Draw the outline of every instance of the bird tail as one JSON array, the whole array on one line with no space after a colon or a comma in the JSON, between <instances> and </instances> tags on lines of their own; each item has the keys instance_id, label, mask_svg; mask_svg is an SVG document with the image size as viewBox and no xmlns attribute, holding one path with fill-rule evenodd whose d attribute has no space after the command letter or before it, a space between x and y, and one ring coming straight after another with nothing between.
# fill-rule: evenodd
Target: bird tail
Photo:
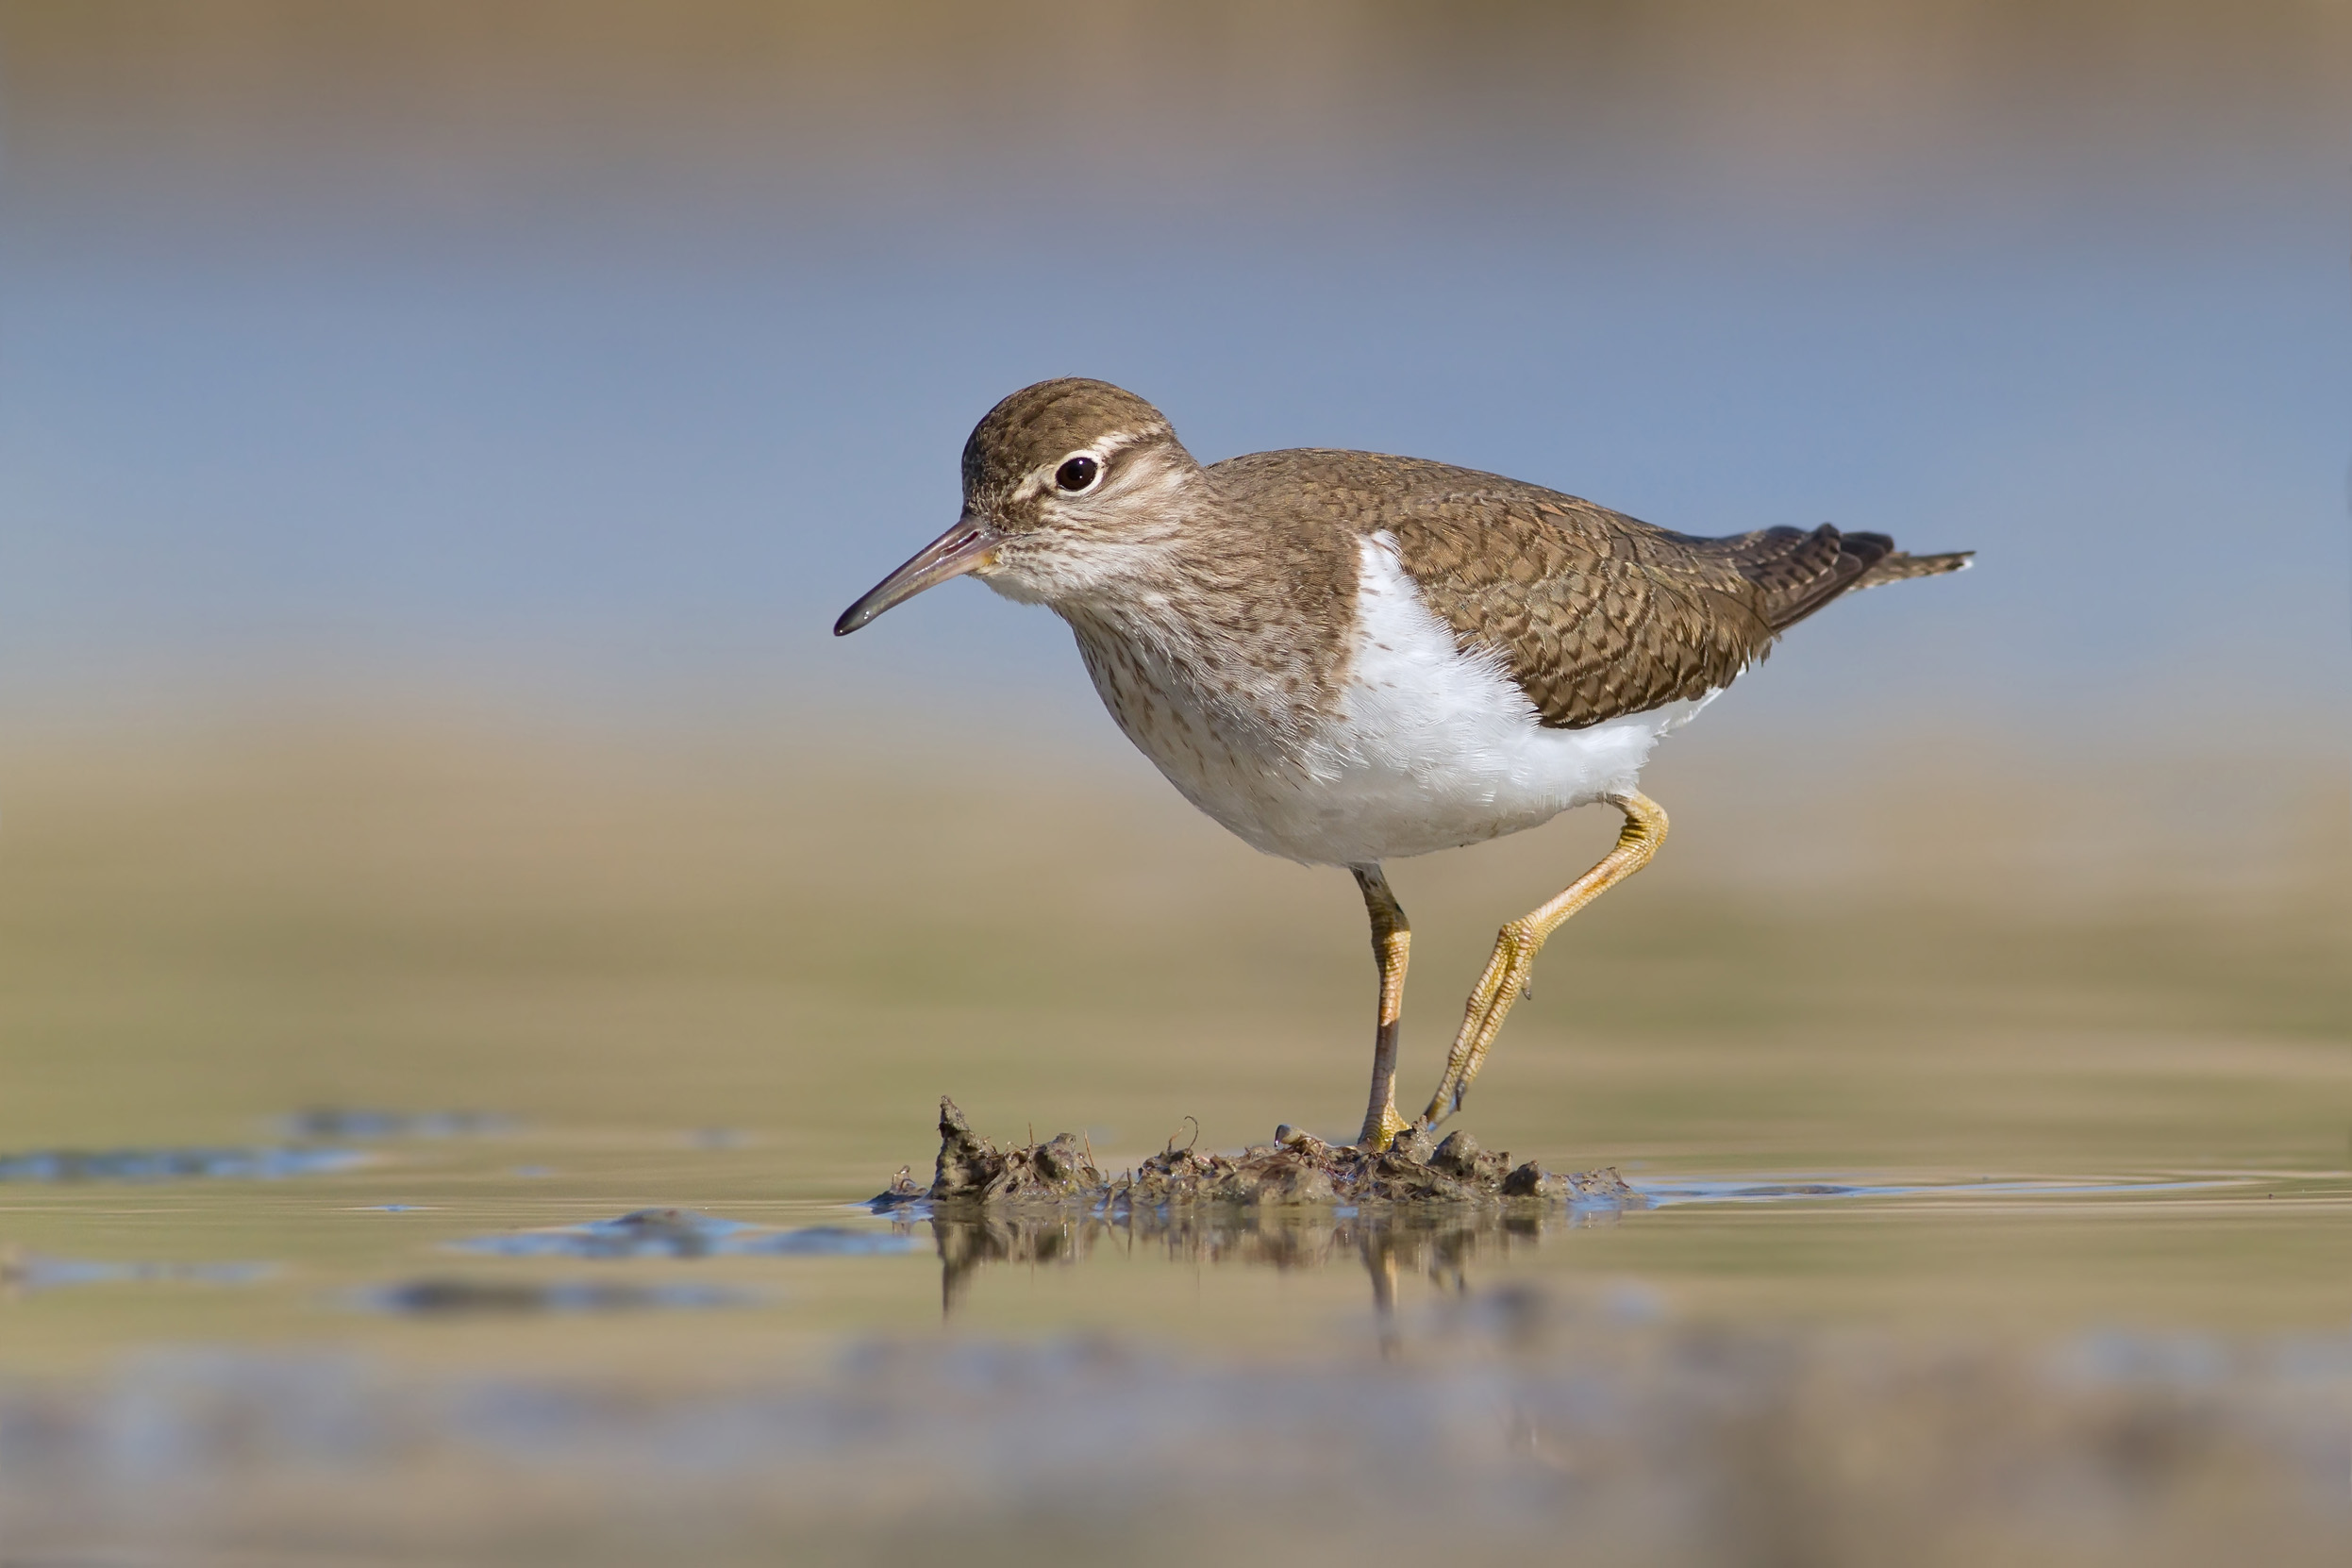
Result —
<instances>
[{"instance_id":1,"label":"bird tail","mask_svg":"<svg viewBox=\"0 0 2352 1568\"><path fill-rule=\"evenodd\" d=\"M1895 581L1957 572L1971 566L1975 551L1960 551L1917 557L1904 552L1893 552L1881 557L1851 581L1847 591L1854 591Z\"/></svg>"},{"instance_id":2,"label":"bird tail","mask_svg":"<svg viewBox=\"0 0 2352 1568\"><path fill-rule=\"evenodd\" d=\"M1783 525L1722 539L1689 542L1724 559L1760 592L1756 612L1772 634L1781 632L1848 592L1893 581L1954 572L1969 565L1973 551L1917 556L1897 551L1890 535L1869 532L1846 532L1826 523L1809 532Z\"/></svg>"}]
</instances>

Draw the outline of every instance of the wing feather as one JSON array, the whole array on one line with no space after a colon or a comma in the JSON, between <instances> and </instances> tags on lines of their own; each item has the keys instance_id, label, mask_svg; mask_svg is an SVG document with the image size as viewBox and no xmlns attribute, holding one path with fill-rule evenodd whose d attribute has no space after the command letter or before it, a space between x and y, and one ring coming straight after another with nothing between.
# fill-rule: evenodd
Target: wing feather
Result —
<instances>
[{"instance_id":1,"label":"wing feather","mask_svg":"<svg viewBox=\"0 0 2352 1568\"><path fill-rule=\"evenodd\" d=\"M1262 504L1281 491L1300 513L1391 536L1429 609L1449 626L1461 647L1499 655L1546 727L1578 728L1718 691L1767 653L1779 633L1849 590L1965 567L1969 555L1906 556L1883 534L1779 526L1716 540L1676 533L1566 494L1492 475L1420 460L1353 452L1293 451L1233 459L1213 468Z\"/></svg>"}]
</instances>

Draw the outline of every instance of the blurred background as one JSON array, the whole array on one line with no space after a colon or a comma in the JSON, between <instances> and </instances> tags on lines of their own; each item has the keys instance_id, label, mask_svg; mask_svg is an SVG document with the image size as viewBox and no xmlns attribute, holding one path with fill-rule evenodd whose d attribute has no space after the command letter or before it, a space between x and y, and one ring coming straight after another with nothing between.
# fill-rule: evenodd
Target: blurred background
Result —
<instances>
[{"instance_id":1,"label":"blurred background","mask_svg":"<svg viewBox=\"0 0 2352 1568\"><path fill-rule=\"evenodd\" d=\"M604 864L615 918L667 898L741 916L748 968L912 917L942 944L895 976L1013 964L1101 937L1100 907L1155 930L1132 963L1218 910L1284 954L1265 981L1315 1014L1362 1002L1345 881L1263 860L1192 816L1106 722L1057 621L956 584L849 642L827 637L830 616L953 514L962 435L1003 392L1055 374L1109 377L1158 400L1202 459L1295 443L1401 451L1513 474L1690 532L1831 521L1981 555L1971 575L1842 603L1664 751L1652 776L1678 843L1621 909L1788 911L1799 896L1968 909L1983 932L2160 911L2323 956L2342 935L2347 860L2347 130L2352 128L2352 12L2324 0L1680 4L888 4L15 1L0 13L0 854L22 920L71 948L184 908L196 943L253 904L249 1008L285 1013L292 1074L335 1075L294 1038L360 1026L295 1007L323 960L270 922L466 921L525 886L576 910L583 866ZM1584 848L1566 828L1402 869L1406 899L1460 899L1425 927L1420 995L1435 1032L1493 923L1547 893ZM1174 876L1197 902L1135 906ZM58 922L113 886L76 938ZM698 869L656 847L697 835Z\"/></svg>"},{"instance_id":2,"label":"blurred background","mask_svg":"<svg viewBox=\"0 0 2352 1568\"><path fill-rule=\"evenodd\" d=\"M1000 395L1052 375L1108 377L1159 403L1201 459L1291 444L1379 448L1507 473L1698 534L1827 521L1979 556L1976 572L1841 602L1660 751L1644 782L1675 815L1665 856L1554 942L1467 1115L1487 1144L1653 1180L1828 1171L1907 1184L2047 1176L2076 1197L1810 1211L1683 1208L1453 1261L1443 1291L1362 1243L1393 1325L1486 1281L1631 1282L1669 1321L2327 1333L2335 1379L2198 1383L2217 1399L2287 1399L2340 1503L2348 1285L2340 1238L2352 1141L2351 8L2334 0L1104 1L0 0L0 1150L242 1144L302 1106L495 1112L499 1138L392 1143L306 1183L12 1187L0 1237L0 1429L108 1431L105 1403L32 1408L12 1376L112 1365L158 1343L355 1345L386 1360L727 1386L749 1359L936 1323L940 1276L901 1257L729 1265L789 1304L679 1326L375 1325L334 1305L473 1236L666 1204L830 1226L903 1160L924 1167L942 1091L998 1138L1082 1130L1108 1165L1148 1154L1193 1116L1205 1148L1355 1126L1374 1002L1348 879L1260 858L1184 807L1104 717L1059 622L958 582L840 642L832 616L953 517L963 436ZM1927 1429L1907 1455L2008 1453L2050 1388L2021 1372L1871 1384L1860 1416L1758 1375L1806 1417L1689 1435L1730 1373L1701 1344L1690 1388L1602 1357L1666 1434L1626 1462L1723 1528L1694 1561L2030 1560L1954 1523L2022 1519L1923 1459L1898 1508L1829 1439ZM1304 1357L1363 1340L1364 1279L1343 1224L1316 1276L1297 1247L1102 1245L1086 1270L1041 1270L1058 1242L999 1241L961 1321L993 1334L1115 1328ZM2041 1426L2052 1467L2117 1460L2135 1561L2341 1558L2341 1508L2309 1537L2259 1488L2305 1472L2201 1443L2160 1359L2131 1441L2101 1393ZM1554 892L1612 829L1578 820L1391 871L1417 929L1405 1087L1426 1082L1495 926ZM119 1413L151 1456L158 1410L292 1435L368 1428L386 1400L134 1359ZM1040 1432L1191 1396L1183 1372L1003 1375ZM1353 1364L1282 1396L1368 1443L1398 1407ZM33 1290L18 1249L149 1272L109 1296ZM774 1502L777 1460L733 1405L706 1413L752 1495ZM973 1499L1067 1525L1065 1473L1044 1460ZM94 1540L62 1481L0 1486L0 1526L64 1507L54 1541ZM496 1521L511 1495L415 1510L395 1487L381 1537ZM1257 1407L1247 1387L1189 1409L1179 1478ZM192 1294L165 1265L266 1259L273 1285ZM853 1480L960 1462L885 1435ZM325 1540L298 1491L254 1542ZM463 1428L414 1453L492 1487ZM620 1405L534 1429L605 1433L634 1465ZM938 1431L995 1451L996 1394ZM1963 1385L2014 1400L1972 1426L1944 1397ZM1856 1534L1791 1535L1800 1493ZM632 1493L559 1454L541 1480ZM467 1263L527 1293L551 1263ZM852 1370L840 1398L919 1399ZM443 1125L311 1117L312 1131Z\"/></svg>"},{"instance_id":3,"label":"blurred background","mask_svg":"<svg viewBox=\"0 0 2352 1568\"><path fill-rule=\"evenodd\" d=\"M1050 374L1111 377L1162 403L1204 459L1290 443L1403 450L1526 475L1693 532L1831 520L1985 555L1966 589L1857 604L1726 710L1757 735L1816 722L2168 738L2160 749L2280 740L2345 701L2346 15L2323 0L2162 4L1588 4L989 5L96 3L5 8L5 711L11 726L371 693L475 700L627 726L654 716L738 726L777 708L914 709L1100 738L1057 627L959 590L866 645L828 646L829 614L949 513L961 435L996 396Z\"/></svg>"},{"instance_id":4,"label":"blurred background","mask_svg":"<svg viewBox=\"0 0 2352 1568\"><path fill-rule=\"evenodd\" d=\"M1291 443L1396 450L1510 473L1697 533L1828 520L1980 555L1971 575L1842 603L1663 751L1652 779L1677 820L1676 851L1599 921L1656 920L1655 954L1698 953L1676 930L1738 910L1767 927L1902 906L2039 951L2048 923L2175 920L2186 953L2246 947L2296 973L2294 1016L2338 1021L2347 860L2347 179L2352 13L2332 3L1504 4L381 4L20 2L0 7L0 852L22 941L88 955L113 998L240 973L240 1037L283 1036L256 1096L288 1075L324 1094L426 1045L325 1048L368 1031L367 986L485 980L498 899L592 925L583 876L604 889L592 965L658 961L666 906L735 932L744 983L797 982L866 1006L935 985L930 1049L964 1037L964 976L1025 974L1030 1005L1060 1009L1075 972L1216 1008L1220 1032L1289 996L1332 1062L1355 1057L1360 942L1344 880L1261 859L1187 812L1104 719L1058 622L959 584L842 642L829 617L953 514L961 437L998 395L1054 374L1107 376L1159 401L1203 459ZM1401 870L1423 926L1425 1039L1496 921L1544 895L1584 851L1578 825ZM747 1072L769 1097L840 1044L799 1033ZM126 1105L119 1080L71 1073L42 1115ZM227 1043L178 1041L158 1072L216 1084ZM92 1023L58 1050L153 1052ZM75 1009L56 961L19 1004ZM903 965L876 945L901 921L929 938ZM1062 959L1120 930L1134 945L1089 966ZM1989 999L2024 982L1954 959ZM139 963L123 932L178 919Z\"/></svg>"}]
</instances>

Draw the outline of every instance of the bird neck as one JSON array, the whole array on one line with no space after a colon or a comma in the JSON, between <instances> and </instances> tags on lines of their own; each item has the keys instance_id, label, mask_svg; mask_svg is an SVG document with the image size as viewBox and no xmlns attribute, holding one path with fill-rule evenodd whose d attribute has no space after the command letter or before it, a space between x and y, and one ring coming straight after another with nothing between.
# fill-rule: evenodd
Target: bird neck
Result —
<instances>
[{"instance_id":1,"label":"bird neck","mask_svg":"<svg viewBox=\"0 0 2352 1568\"><path fill-rule=\"evenodd\" d=\"M1337 529L1276 526L1229 515L1206 505L1114 582L1052 604L1076 633L1091 662L1112 657L1173 696L1288 733L1300 733L1336 707L1352 627L1356 565L1352 548Z\"/></svg>"}]
</instances>

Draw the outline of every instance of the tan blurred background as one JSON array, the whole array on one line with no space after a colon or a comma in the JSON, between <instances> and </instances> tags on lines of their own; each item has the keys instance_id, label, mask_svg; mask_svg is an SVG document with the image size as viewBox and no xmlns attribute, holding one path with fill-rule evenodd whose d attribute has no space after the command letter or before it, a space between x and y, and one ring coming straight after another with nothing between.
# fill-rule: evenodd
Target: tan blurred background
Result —
<instances>
[{"instance_id":1,"label":"tan blurred background","mask_svg":"<svg viewBox=\"0 0 2352 1568\"><path fill-rule=\"evenodd\" d=\"M593 0L479 6L368 0L325 8L275 0L10 5L8 126L20 184L55 198L97 178L192 185L203 192L358 182L346 198L500 206L570 180L649 178L861 188L884 200L940 199L973 178L999 187L1080 173L1152 187L1189 182L1211 196L1299 174L1373 184L1478 146L1519 167L1617 161L1626 174L1749 184L1847 208L1927 174L2042 187L2045 200L2085 175L2127 185L2307 177L2330 167L2345 123L2341 90L2352 25L2338 5L2285 0L2220 8L2183 1L2061 0L2050 5L1789 0L1729 10L1701 3L1422 6L1376 0L1283 0L1270 5L855 4Z\"/></svg>"}]
</instances>

